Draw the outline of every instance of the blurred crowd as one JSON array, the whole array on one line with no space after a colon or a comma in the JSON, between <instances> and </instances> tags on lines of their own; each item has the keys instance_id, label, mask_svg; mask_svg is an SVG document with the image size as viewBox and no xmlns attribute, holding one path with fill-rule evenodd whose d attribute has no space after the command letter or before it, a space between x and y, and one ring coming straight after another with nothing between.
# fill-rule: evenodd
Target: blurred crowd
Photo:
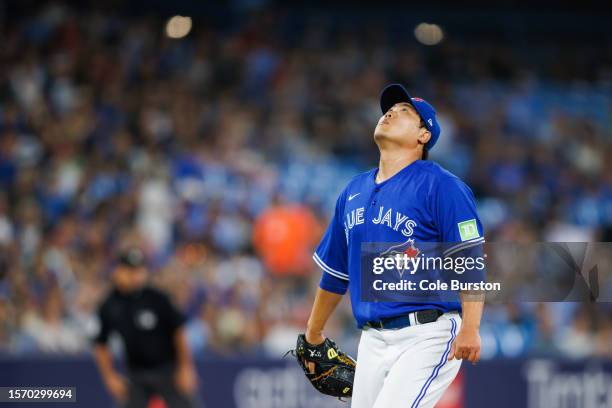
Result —
<instances>
[{"instance_id":1,"label":"blurred crowd","mask_svg":"<svg viewBox=\"0 0 612 408\"><path fill-rule=\"evenodd\" d=\"M436 106L442 128L441 138L430 157L469 182L477 198L488 241L612 241L612 57L609 46L592 59L593 50L575 45L535 44L530 51L481 41L466 43L449 38L435 48L417 45L408 27L401 37L378 26L357 29L320 18L294 20L283 14L256 13L223 28L194 20L194 31L181 41L165 37L161 19L119 17L99 12L77 13L61 5L50 5L2 26L0 83L0 351L18 354L38 352L83 353L90 349L89 337L96 330L95 307L108 288L117 249L129 245L141 245L148 255L153 283L168 289L188 317L189 340L196 355L264 353L278 357L293 344L296 332L303 330L320 273L308 259L329 218L338 193L352 175L376 166L377 151L371 136L380 113L377 96L387 82L401 82ZM487 306L483 328L484 358L545 354L571 357L612 356L612 313L605 304L534 303ZM355 349L358 334L346 303L330 324L329 334Z\"/></svg>"}]
</instances>

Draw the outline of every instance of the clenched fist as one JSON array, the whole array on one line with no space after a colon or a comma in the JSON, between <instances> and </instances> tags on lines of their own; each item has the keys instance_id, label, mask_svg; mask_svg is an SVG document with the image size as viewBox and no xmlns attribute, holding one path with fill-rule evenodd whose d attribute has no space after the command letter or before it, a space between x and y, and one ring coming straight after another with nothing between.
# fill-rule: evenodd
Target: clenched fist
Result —
<instances>
[{"instance_id":1,"label":"clenched fist","mask_svg":"<svg viewBox=\"0 0 612 408\"><path fill-rule=\"evenodd\" d=\"M478 329L466 328L462 327L459 332L452 345L448 358L448 360L452 360L454 358L459 360L463 359L475 363L480 359L481 340Z\"/></svg>"}]
</instances>

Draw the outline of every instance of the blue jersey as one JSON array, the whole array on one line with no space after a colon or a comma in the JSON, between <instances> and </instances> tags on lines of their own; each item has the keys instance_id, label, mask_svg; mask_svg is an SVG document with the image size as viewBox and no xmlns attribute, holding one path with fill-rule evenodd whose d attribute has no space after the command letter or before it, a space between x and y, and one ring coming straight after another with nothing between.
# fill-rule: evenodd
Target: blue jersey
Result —
<instances>
[{"instance_id":1,"label":"blue jersey","mask_svg":"<svg viewBox=\"0 0 612 408\"><path fill-rule=\"evenodd\" d=\"M418 160L409 165L387 180L377 184L375 180L378 168L361 174L352 179L337 200L334 216L313 256L314 260L323 271L319 287L330 292L344 294L349 288L353 313L360 328L368 321L375 321L419 310L435 308L445 312L462 308L458 301L438 302L365 302L360 295L360 260L362 243L384 242L399 243L411 240L415 242L453 243L444 248L444 256L449 256L460 251L481 250L484 239L482 226L477 214L473 194L466 184L434 162ZM460 227L467 224L471 229L468 234Z\"/></svg>"}]
</instances>

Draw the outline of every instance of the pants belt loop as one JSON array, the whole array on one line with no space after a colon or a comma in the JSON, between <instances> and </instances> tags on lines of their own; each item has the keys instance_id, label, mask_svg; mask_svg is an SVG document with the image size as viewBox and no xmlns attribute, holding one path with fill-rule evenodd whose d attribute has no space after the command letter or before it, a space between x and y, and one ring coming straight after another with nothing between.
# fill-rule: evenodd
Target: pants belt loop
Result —
<instances>
[{"instance_id":1,"label":"pants belt loop","mask_svg":"<svg viewBox=\"0 0 612 408\"><path fill-rule=\"evenodd\" d=\"M411 312L413 313L409 313L409 318L410 326L414 326L418 324L418 322L416 318L416 312Z\"/></svg>"}]
</instances>

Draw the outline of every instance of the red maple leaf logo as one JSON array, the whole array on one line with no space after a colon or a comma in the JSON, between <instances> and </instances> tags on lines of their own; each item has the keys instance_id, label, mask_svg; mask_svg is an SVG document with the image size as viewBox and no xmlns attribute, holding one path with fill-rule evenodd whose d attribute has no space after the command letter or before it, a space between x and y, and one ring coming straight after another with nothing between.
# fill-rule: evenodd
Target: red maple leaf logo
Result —
<instances>
[{"instance_id":1,"label":"red maple leaf logo","mask_svg":"<svg viewBox=\"0 0 612 408\"><path fill-rule=\"evenodd\" d=\"M404 252L409 258L413 258L417 256L419 253L420 252L419 249L414 247L415 246L409 246Z\"/></svg>"}]
</instances>

